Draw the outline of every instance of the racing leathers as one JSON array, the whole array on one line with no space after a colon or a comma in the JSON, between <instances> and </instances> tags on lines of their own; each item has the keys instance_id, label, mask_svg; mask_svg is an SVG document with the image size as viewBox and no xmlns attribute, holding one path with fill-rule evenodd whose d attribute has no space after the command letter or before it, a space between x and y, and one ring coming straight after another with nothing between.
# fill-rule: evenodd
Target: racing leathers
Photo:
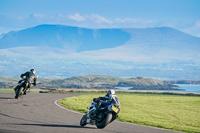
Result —
<instances>
[{"instance_id":1,"label":"racing leathers","mask_svg":"<svg viewBox=\"0 0 200 133\"><path fill-rule=\"evenodd\" d=\"M25 72L27 73L21 74L20 78L21 77L23 79L25 79L28 83L28 88L30 88L32 84L33 85L35 86L36 84L37 77L36 76L33 72L29 71ZM26 95L26 91L25 90L24 95ZM20 82L23 80L18 81Z\"/></svg>"},{"instance_id":2,"label":"racing leathers","mask_svg":"<svg viewBox=\"0 0 200 133\"><path fill-rule=\"evenodd\" d=\"M99 111L100 106L101 107L104 107L111 103L113 103L117 106L116 107L120 108L120 102L116 95L107 95L109 94L105 95L104 97L94 98L93 101L97 103L95 114L97 115Z\"/></svg>"}]
</instances>

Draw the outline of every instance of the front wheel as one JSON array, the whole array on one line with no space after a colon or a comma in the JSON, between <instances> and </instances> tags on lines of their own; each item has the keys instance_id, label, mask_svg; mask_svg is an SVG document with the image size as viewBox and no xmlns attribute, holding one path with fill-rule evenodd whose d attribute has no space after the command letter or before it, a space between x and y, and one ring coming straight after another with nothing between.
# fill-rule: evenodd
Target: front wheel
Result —
<instances>
[{"instance_id":1,"label":"front wheel","mask_svg":"<svg viewBox=\"0 0 200 133\"><path fill-rule=\"evenodd\" d=\"M15 100L16 98L17 100L23 88L22 87L18 87L16 90Z\"/></svg>"},{"instance_id":2,"label":"front wheel","mask_svg":"<svg viewBox=\"0 0 200 133\"><path fill-rule=\"evenodd\" d=\"M100 128L101 129L106 127L110 122L112 118L112 114L110 113L108 113L102 121L97 121L96 124L97 128Z\"/></svg>"},{"instance_id":3,"label":"front wheel","mask_svg":"<svg viewBox=\"0 0 200 133\"><path fill-rule=\"evenodd\" d=\"M88 114L85 114L80 121L80 125L83 126L85 126L87 124L86 121L87 120L86 115Z\"/></svg>"}]
</instances>

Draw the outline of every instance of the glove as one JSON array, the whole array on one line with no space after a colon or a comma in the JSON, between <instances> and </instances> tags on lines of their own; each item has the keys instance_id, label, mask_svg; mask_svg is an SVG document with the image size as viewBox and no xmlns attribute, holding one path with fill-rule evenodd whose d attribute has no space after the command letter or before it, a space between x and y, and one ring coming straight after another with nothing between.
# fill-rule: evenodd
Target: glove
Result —
<instances>
[{"instance_id":1,"label":"glove","mask_svg":"<svg viewBox=\"0 0 200 133\"><path fill-rule=\"evenodd\" d=\"M98 102L99 99L98 98L94 98L93 100L94 102Z\"/></svg>"},{"instance_id":2,"label":"glove","mask_svg":"<svg viewBox=\"0 0 200 133\"><path fill-rule=\"evenodd\" d=\"M36 86L36 83L33 83L34 86Z\"/></svg>"}]
</instances>

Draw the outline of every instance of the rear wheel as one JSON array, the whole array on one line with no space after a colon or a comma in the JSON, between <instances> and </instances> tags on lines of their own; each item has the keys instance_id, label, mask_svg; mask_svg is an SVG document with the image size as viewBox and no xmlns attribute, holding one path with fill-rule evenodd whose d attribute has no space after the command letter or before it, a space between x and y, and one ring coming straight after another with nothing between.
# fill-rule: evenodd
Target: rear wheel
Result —
<instances>
[{"instance_id":1,"label":"rear wheel","mask_svg":"<svg viewBox=\"0 0 200 133\"><path fill-rule=\"evenodd\" d=\"M83 126L85 126L87 124L86 121L87 119L86 114L85 114L80 121L80 125Z\"/></svg>"},{"instance_id":2,"label":"rear wheel","mask_svg":"<svg viewBox=\"0 0 200 133\"><path fill-rule=\"evenodd\" d=\"M108 113L102 121L97 121L96 124L97 128L100 128L101 129L106 127L110 122L112 118L112 114L110 113Z\"/></svg>"}]
</instances>

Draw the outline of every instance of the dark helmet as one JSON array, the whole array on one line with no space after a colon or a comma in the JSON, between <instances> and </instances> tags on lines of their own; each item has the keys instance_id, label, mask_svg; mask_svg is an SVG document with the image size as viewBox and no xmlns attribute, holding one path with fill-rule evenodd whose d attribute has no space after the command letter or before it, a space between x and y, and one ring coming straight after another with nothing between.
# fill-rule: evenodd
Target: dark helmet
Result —
<instances>
[{"instance_id":1,"label":"dark helmet","mask_svg":"<svg viewBox=\"0 0 200 133\"><path fill-rule=\"evenodd\" d=\"M35 69L31 69L30 71L35 74L36 70L35 72Z\"/></svg>"}]
</instances>

